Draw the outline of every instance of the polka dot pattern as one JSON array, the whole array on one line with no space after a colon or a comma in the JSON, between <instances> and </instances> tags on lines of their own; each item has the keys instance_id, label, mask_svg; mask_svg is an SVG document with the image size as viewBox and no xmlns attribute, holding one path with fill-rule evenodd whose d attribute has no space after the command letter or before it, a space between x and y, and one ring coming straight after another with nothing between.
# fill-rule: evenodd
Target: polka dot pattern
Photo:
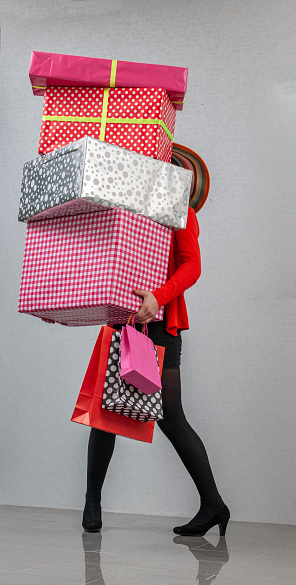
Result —
<instances>
[{"instance_id":1,"label":"polka dot pattern","mask_svg":"<svg viewBox=\"0 0 296 585\"><path fill-rule=\"evenodd\" d=\"M187 223L188 207L192 173L186 169L182 169L168 163L150 158L107 143L89 138L87 142L87 150L85 160L83 186L81 193L81 197L107 207L113 206L125 208L132 212L143 215L164 225L178 229L184 229Z\"/></svg>"},{"instance_id":2,"label":"polka dot pattern","mask_svg":"<svg viewBox=\"0 0 296 585\"><path fill-rule=\"evenodd\" d=\"M78 141L25 164L23 173L22 190L19 212L19 221L26 221L35 216L35 220L45 217L56 217L60 215L83 213L102 210L116 206L147 217L164 225L183 230L186 226L192 172L161 161L153 159L90 137L84 137ZM80 203L73 204L73 199L79 199Z\"/></svg>"},{"instance_id":3,"label":"polka dot pattern","mask_svg":"<svg viewBox=\"0 0 296 585\"><path fill-rule=\"evenodd\" d=\"M162 120L172 135L174 134L176 111L165 90L158 88L110 88L109 93L107 113L107 118L129 118ZM172 149L172 141L162 127L158 124L107 123L104 140L115 145L164 161L170 162ZM43 116L102 117L104 92L103 88L73 87L50 87L46 89L44 97ZM44 154L61 147L86 135L100 139L101 122L42 120L39 147L39 153Z\"/></svg>"},{"instance_id":4,"label":"polka dot pattern","mask_svg":"<svg viewBox=\"0 0 296 585\"><path fill-rule=\"evenodd\" d=\"M159 420L163 418L162 396L161 391L155 393L148 396L130 384L126 383L120 376L120 351L121 333L117 331L113 331L108 362L102 402L102 408L106 409L139 421L146 422ZM155 348L156 359L157 357L157 352Z\"/></svg>"},{"instance_id":5,"label":"polka dot pattern","mask_svg":"<svg viewBox=\"0 0 296 585\"><path fill-rule=\"evenodd\" d=\"M26 221L32 217L38 215L45 210L49 210L79 197L83 175L85 155L85 147L74 146L70 144L55 152L43 157L39 157L25 164L23 170L23 175L18 219L21 221ZM48 212L47 216L53 217Z\"/></svg>"}]
</instances>

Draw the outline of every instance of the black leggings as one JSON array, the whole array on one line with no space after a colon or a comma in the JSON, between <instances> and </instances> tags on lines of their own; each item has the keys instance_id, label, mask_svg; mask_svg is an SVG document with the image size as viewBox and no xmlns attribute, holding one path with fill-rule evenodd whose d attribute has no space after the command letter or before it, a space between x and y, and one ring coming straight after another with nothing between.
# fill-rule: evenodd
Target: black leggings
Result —
<instances>
[{"instance_id":1,"label":"black leggings","mask_svg":"<svg viewBox=\"0 0 296 585\"><path fill-rule=\"evenodd\" d=\"M166 363L162 375L162 391L164 418L156 423L169 440L175 449L193 480L199 493L201 502L201 510L205 512L207 508L221 507L223 501L218 491L203 442L190 425L187 420L182 407L181 394L180 369L178 365L168 367ZM90 434L88 450L87 489L87 499L100 499L101 491L107 470L114 450L116 435L92 428ZM174 351L177 355L176 346L179 346L179 360L181 348L180 342L177 341ZM149 334L155 343L160 340ZM172 355L171 351L167 353Z\"/></svg>"}]
</instances>

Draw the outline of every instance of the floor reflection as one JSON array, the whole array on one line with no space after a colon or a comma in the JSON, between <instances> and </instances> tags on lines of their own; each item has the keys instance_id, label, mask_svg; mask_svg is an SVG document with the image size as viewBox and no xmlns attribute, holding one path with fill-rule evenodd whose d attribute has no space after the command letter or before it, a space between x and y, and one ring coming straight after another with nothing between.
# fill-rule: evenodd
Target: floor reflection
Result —
<instances>
[{"instance_id":1,"label":"floor reflection","mask_svg":"<svg viewBox=\"0 0 296 585\"><path fill-rule=\"evenodd\" d=\"M190 537L178 536L171 539L174 544L186 547L198 562L198 570L196 579L198 585L209 585L216 579L222 568L229 560L229 553L225 537L220 537L216 546L204 537ZM102 574L101 565L101 552L103 536L102 533L93 533L83 532L82 537L82 542L84 551L85 565L85 583L87 584L95 581L96 585L106 585Z\"/></svg>"},{"instance_id":2,"label":"floor reflection","mask_svg":"<svg viewBox=\"0 0 296 585\"><path fill-rule=\"evenodd\" d=\"M215 547L205 537L193 537L178 536L173 539L173 543L180 545L187 546L189 551L193 554L194 558L199 562L198 571L196 579L198 580L198 585L208 585L214 581L220 572L222 568L229 560L229 553L225 537L220 535L218 543Z\"/></svg>"},{"instance_id":3,"label":"floor reflection","mask_svg":"<svg viewBox=\"0 0 296 585\"><path fill-rule=\"evenodd\" d=\"M84 531L82 535L82 540L84 552L85 560L85 583L87 584L95 581L97 585L106 585L101 571L101 557L102 533L89 533Z\"/></svg>"},{"instance_id":4,"label":"floor reflection","mask_svg":"<svg viewBox=\"0 0 296 585\"><path fill-rule=\"evenodd\" d=\"M202 537L182 537L173 534L172 527L181 524L185 519L104 512L103 533L83 533L81 526L81 511L1 505L0 510L0 585L191 585L248 585L296 585L296 526L274 524L231 521L226 536L219 539L217 527Z\"/></svg>"}]
</instances>

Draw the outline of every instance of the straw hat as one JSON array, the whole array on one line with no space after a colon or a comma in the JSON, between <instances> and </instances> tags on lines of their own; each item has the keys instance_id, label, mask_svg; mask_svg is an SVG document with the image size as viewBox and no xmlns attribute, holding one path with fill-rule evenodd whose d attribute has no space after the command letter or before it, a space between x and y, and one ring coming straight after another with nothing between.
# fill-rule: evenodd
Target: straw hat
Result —
<instances>
[{"instance_id":1,"label":"straw hat","mask_svg":"<svg viewBox=\"0 0 296 585\"><path fill-rule=\"evenodd\" d=\"M176 143L173 143L171 162L173 164L193 171L193 175L189 203L190 206L194 209L196 213L202 208L208 196L210 184L210 179L208 170L206 165L202 159L198 154L187 147Z\"/></svg>"}]
</instances>

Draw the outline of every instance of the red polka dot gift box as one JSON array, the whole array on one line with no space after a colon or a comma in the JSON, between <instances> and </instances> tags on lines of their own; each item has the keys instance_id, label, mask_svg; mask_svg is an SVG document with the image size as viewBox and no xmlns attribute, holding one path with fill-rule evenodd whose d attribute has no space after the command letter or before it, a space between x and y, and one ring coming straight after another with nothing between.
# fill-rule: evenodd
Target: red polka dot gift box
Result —
<instances>
[{"instance_id":1,"label":"red polka dot gift box","mask_svg":"<svg viewBox=\"0 0 296 585\"><path fill-rule=\"evenodd\" d=\"M138 311L142 303L142 298L133 294L133 289L154 290L166 282L172 230L145 217L119 208L104 211L28 222L27 230L18 311L38 317L50 319L67 326L81 326L111 323L126 323L132 311ZM155 320L163 320L163 307L157 313Z\"/></svg>"},{"instance_id":2,"label":"red polka dot gift box","mask_svg":"<svg viewBox=\"0 0 296 585\"><path fill-rule=\"evenodd\" d=\"M175 124L176 111L165 90L160 88L119 88L63 87L50 87L45 90L43 112L39 145L39 154L45 154L81 138L87 135L113 144L163 161L170 162Z\"/></svg>"}]
</instances>

